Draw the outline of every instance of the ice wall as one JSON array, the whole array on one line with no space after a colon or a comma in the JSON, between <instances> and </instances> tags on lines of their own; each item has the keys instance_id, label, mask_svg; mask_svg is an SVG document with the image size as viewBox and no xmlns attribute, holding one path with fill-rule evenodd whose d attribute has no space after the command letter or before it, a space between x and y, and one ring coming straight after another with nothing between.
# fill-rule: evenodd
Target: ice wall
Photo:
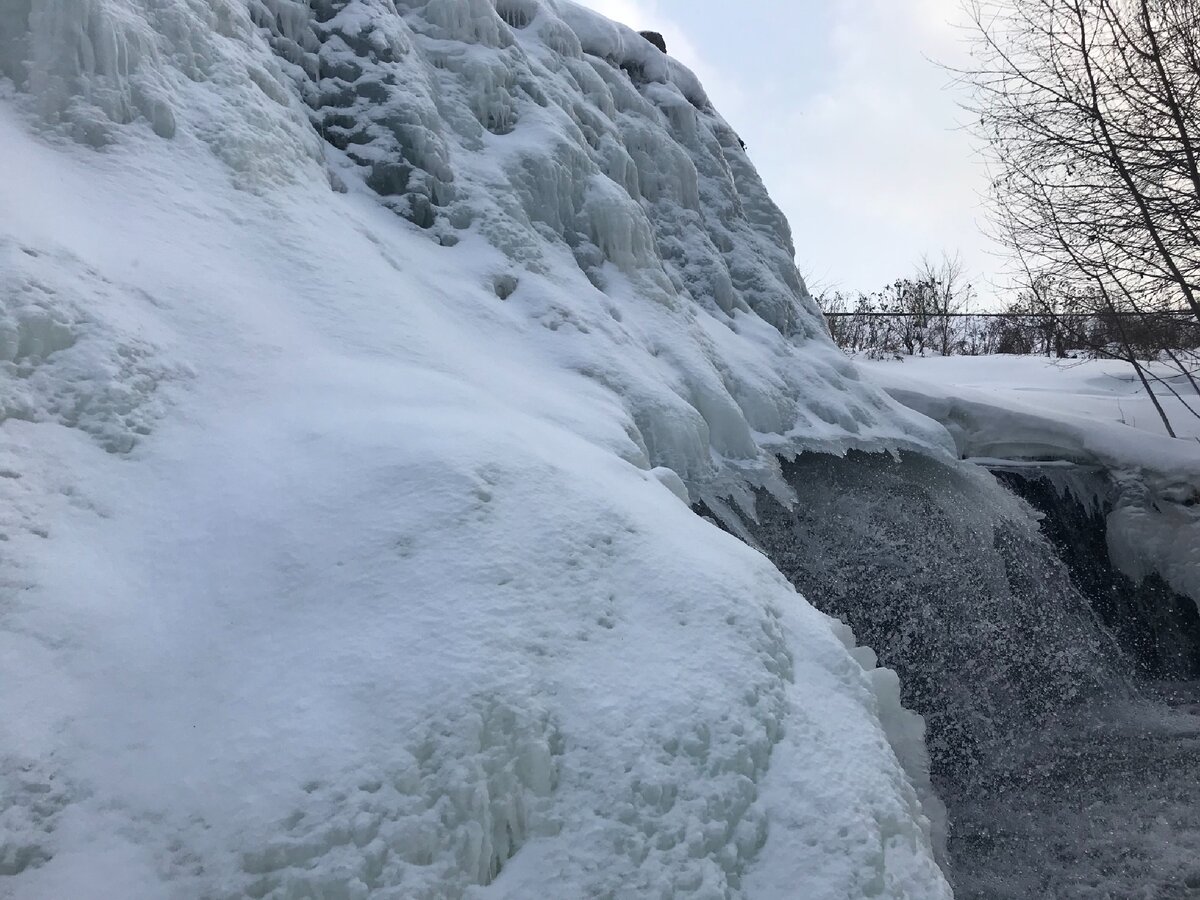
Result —
<instances>
[{"instance_id":1,"label":"ice wall","mask_svg":"<svg viewBox=\"0 0 1200 900\"><path fill-rule=\"evenodd\" d=\"M632 419L632 457L675 470L695 496L736 493L749 481L779 485L773 457L806 449L946 448L944 433L867 387L826 338L824 325L795 268L788 224L769 198L733 131L714 110L694 75L637 34L569 2L461 0L357 0L220 2L113 0L66 3L36 0L0 19L3 70L31 95L46 121L95 146L150 131L180 143L201 140L227 164L235 183L260 190L284 180L330 178L340 189L367 190L443 247L484 239L507 260L489 279L518 318L548 332L537 348L561 367L582 373L618 397Z\"/></svg>"},{"instance_id":2,"label":"ice wall","mask_svg":"<svg viewBox=\"0 0 1200 900\"><path fill-rule=\"evenodd\" d=\"M158 2L143 0L16 0L0 12L0 71L26 94L45 122L81 142L99 148L146 128L160 138L200 139L228 164L233 178L251 187L312 175L310 168L320 156L320 142L307 125L303 110L278 62L256 48L259 42L245 4L234 0Z\"/></svg>"},{"instance_id":3,"label":"ice wall","mask_svg":"<svg viewBox=\"0 0 1200 900\"><path fill-rule=\"evenodd\" d=\"M651 465L672 467L694 490L718 482L725 492L746 477L771 478L774 449L939 445L941 434L888 408L829 347L819 313L796 271L788 224L767 195L731 128L715 112L693 74L637 34L570 3L373 3L329 2L300 44L314 48L316 60L294 57L317 77L301 81L315 93L315 120L325 138L359 166L346 177L361 177L386 203L446 245L478 233L511 259L510 280L549 270L548 253L570 253L590 284L570 306L520 294L511 300L560 333L564 362L602 382L625 400L636 425L635 441ZM272 34L295 7L280 3L260 19Z\"/></svg>"}]
</instances>

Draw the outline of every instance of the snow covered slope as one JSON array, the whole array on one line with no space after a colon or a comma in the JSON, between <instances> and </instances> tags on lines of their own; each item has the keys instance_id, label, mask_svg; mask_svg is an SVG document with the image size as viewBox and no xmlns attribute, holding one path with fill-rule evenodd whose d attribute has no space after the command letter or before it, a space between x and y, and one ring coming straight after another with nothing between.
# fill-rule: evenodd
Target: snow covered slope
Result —
<instances>
[{"instance_id":1,"label":"snow covered slope","mask_svg":"<svg viewBox=\"0 0 1200 900\"><path fill-rule=\"evenodd\" d=\"M633 33L566 2L193 0L18 0L0 15L0 447L0 895L7 897L913 897L950 896L933 856L921 721L900 708L895 680L837 624L813 610L761 556L694 515L683 501L778 484L776 451L907 448L948 455L945 432L864 383L828 341L794 267L786 225L693 76Z\"/></svg>"}]
</instances>

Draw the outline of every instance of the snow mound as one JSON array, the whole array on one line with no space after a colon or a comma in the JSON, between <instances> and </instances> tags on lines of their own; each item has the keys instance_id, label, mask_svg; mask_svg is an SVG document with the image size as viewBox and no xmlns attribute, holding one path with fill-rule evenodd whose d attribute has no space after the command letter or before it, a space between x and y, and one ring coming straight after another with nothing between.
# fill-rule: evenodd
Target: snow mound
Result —
<instances>
[{"instance_id":1,"label":"snow mound","mask_svg":"<svg viewBox=\"0 0 1200 900\"><path fill-rule=\"evenodd\" d=\"M945 432L865 383L832 345L794 267L787 229L737 142L691 75L632 32L565 2L198 0L30 0L0 15L0 156L0 216L9 256L4 322L18 377L1 385L21 414L0 422L1 509L24 526L5 530L0 619L0 744L0 862L14 896L191 897L785 897L949 897L935 858L937 804L927 791L919 721L899 708L894 684L836 623L812 609L763 557L693 514L684 501L781 486L776 453L908 448L948 454ZM186 391L165 384L188 371Z\"/></svg>"}]
</instances>

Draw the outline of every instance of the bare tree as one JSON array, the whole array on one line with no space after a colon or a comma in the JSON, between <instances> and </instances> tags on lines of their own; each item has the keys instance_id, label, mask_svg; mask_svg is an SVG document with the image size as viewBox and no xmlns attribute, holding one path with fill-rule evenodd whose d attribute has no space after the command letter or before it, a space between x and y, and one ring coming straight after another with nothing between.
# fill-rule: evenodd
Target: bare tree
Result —
<instances>
[{"instance_id":1,"label":"bare tree","mask_svg":"<svg viewBox=\"0 0 1200 900\"><path fill-rule=\"evenodd\" d=\"M828 292L817 296L817 302L826 314L831 336L840 347L856 351L864 350L873 356L918 355L930 350L945 355L968 352L977 353L984 351L984 336L981 329L963 319L974 298L973 287L965 279L965 268L958 253L952 256L943 252L939 258L923 257L912 276L897 279L879 291L851 297L841 292Z\"/></svg>"},{"instance_id":2,"label":"bare tree","mask_svg":"<svg viewBox=\"0 0 1200 900\"><path fill-rule=\"evenodd\" d=\"M961 350L958 344L963 338L955 324L955 318L969 311L974 299L973 285L966 281L964 264L959 254L951 255L943 252L939 259L923 256L917 272L916 282L922 301L923 311L928 317L930 333L935 350L945 357Z\"/></svg>"},{"instance_id":3,"label":"bare tree","mask_svg":"<svg viewBox=\"0 0 1200 900\"><path fill-rule=\"evenodd\" d=\"M1061 316L1064 297L1076 306L1067 312L1109 315L1120 332L1133 319L1183 311L1200 323L1200 5L1194 0L967 0L971 21L973 67L959 73L973 91L970 106L994 169L992 208L996 237L1013 252L1018 280L1048 315ZM1119 341L1113 355L1131 362L1171 435L1175 432L1152 387L1153 382L1175 394L1185 406L1200 415L1200 404L1189 405L1159 368L1143 365L1144 355L1129 341ZM1172 353L1158 354L1200 396L1195 355ZM1047 283L1061 288L1052 299L1043 291Z\"/></svg>"}]
</instances>

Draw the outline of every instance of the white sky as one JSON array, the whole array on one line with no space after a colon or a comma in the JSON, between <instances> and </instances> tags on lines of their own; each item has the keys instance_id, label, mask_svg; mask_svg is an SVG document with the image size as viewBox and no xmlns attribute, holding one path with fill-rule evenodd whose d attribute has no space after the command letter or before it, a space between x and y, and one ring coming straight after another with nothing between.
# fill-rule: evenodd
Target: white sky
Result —
<instances>
[{"instance_id":1,"label":"white sky","mask_svg":"<svg viewBox=\"0 0 1200 900\"><path fill-rule=\"evenodd\" d=\"M698 73L717 109L741 135L773 198L787 214L794 233L798 265L814 291L827 287L872 291L911 271L923 255L960 252L972 279L986 303L991 297L990 279L1001 265L980 229L984 216L979 200L987 182L971 139L958 127L964 119L949 75L930 60L953 64L964 59L961 0L747 0L737 5L715 0L579 0L586 5L632 27L663 32L670 53Z\"/></svg>"}]
</instances>

